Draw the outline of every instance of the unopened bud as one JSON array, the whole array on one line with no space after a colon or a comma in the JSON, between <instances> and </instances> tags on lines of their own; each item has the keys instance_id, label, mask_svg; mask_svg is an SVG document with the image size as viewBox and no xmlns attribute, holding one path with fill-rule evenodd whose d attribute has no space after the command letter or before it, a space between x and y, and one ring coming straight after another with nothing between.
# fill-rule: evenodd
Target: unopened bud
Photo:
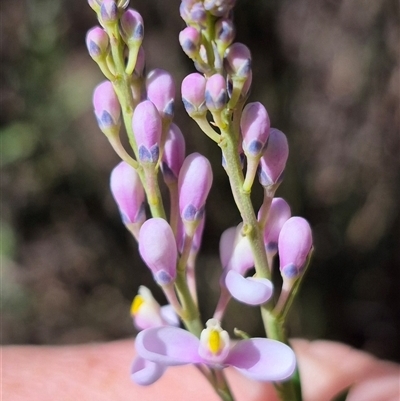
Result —
<instances>
[{"instance_id":1,"label":"unopened bud","mask_svg":"<svg viewBox=\"0 0 400 401\"><path fill-rule=\"evenodd\" d=\"M227 101L226 82L224 78L221 74L215 74L208 78L207 81L205 91L205 99L207 108L212 112L218 111L222 110L225 106Z\"/></svg>"},{"instance_id":2,"label":"unopened bud","mask_svg":"<svg viewBox=\"0 0 400 401\"><path fill-rule=\"evenodd\" d=\"M118 19L118 7L115 1L116 0L103 0L101 4L100 10L101 20L105 25L112 24L116 23Z\"/></svg>"},{"instance_id":3,"label":"unopened bud","mask_svg":"<svg viewBox=\"0 0 400 401\"><path fill-rule=\"evenodd\" d=\"M270 123L268 114L264 106L258 102L248 103L245 107L242 114L240 123L243 140L243 149L247 157L260 157L269 135Z\"/></svg>"},{"instance_id":4,"label":"unopened bud","mask_svg":"<svg viewBox=\"0 0 400 401\"><path fill-rule=\"evenodd\" d=\"M176 124L172 123L167 133L162 159L161 168L163 174L164 180L167 184L177 182L180 170L182 166L185 156L185 141L182 132Z\"/></svg>"},{"instance_id":5,"label":"unopened bud","mask_svg":"<svg viewBox=\"0 0 400 401\"><path fill-rule=\"evenodd\" d=\"M280 130L273 128L270 131L267 145L260 160L259 179L262 186L267 187L275 184L279 184L281 181L288 157L289 149L286 137Z\"/></svg>"},{"instance_id":6,"label":"unopened bud","mask_svg":"<svg viewBox=\"0 0 400 401\"><path fill-rule=\"evenodd\" d=\"M109 81L104 81L95 88L93 96L93 100L94 112L96 116L99 127L106 136L118 134L119 132L121 122L120 121L121 107L111 82Z\"/></svg>"},{"instance_id":7,"label":"unopened bud","mask_svg":"<svg viewBox=\"0 0 400 401\"><path fill-rule=\"evenodd\" d=\"M139 161L147 163L157 163L159 156L159 146L161 138L161 131L162 129L161 118L154 104L150 100L145 100L137 105L133 114L132 125L139 153Z\"/></svg>"},{"instance_id":8,"label":"unopened bud","mask_svg":"<svg viewBox=\"0 0 400 401\"><path fill-rule=\"evenodd\" d=\"M193 153L186 157L180 171L178 180L179 196L179 205L181 218L185 222L200 221L204 211L206 199L211 188L213 176L211 166L209 160L198 153Z\"/></svg>"},{"instance_id":9,"label":"unopened bud","mask_svg":"<svg viewBox=\"0 0 400 401\"><path fill-rule=\"evenodd\" d=\"M215 28L215 39L218 45L226 49L233 42L235 35L235 29L232 20L224 18L220 18L216 23Z\"/></svg>"},{"instance_id":10,"label":"unopened bud","mask_svg":"<svg viewBox=\"0 0 400 401\"><path fill-rule=\"evenodd\" d=\"M89 54L95 61L97 61L106 57L109 51L110 46L109 45L109 37L103 29L99 27L95 27L88 31L86 38L86 43Z\"/></svg>"},{"instance_id":11,"label":"unopened bud","mask_svg":"<svg viewBox=\"0 0 400 401\"><path fill-rule=\"evenodd\" d=\"M142 225L139 235L139 252L142 258L151 271L156 282L161 286L171 284L176 279L177 248L173 232L169 224L163 218L151 218Z\"/></svg>"},{"instance_id":12,"label":"unopened bud","mask_svg":"<svg viewBox=\"0 0 400 401\"><path fill-rule=\"evenodd\" d=\"M208 11L213 15L219 17L228 15L234 6L236 0L204 0L204 8Z\"/></svg>"},{"instance_id":13,"label":"unopened bud","mask_svg":"<svg viewBox=\"0 0 400 401\"><path fill-rule=\"evenodd\" d=\"M191 27L187 27L179 33L179 41L182 48L185 53L191 58L196 55L199 51L200 47L200 43L201 37L199 32L197 28Z\"/></svg>"},{"instance_id":14,"label":"unopened bud","mask_svg":"<svg viewBox=\"0 0 400 401\"><path fill-rule=\"evenodd\" d=\"M224 64L227 71L230 76L238 78L245 80L249 75L251 71L251 54L249 49L243 44L238 42L231 45L227 50L225 54Z\"/></svg>"},{"instance_id":15,"label":"unopened bud","mask_svg":"<svg viewBox=\"0 0 400 401\"><path fill-rule=\"evenodd\" d=\"M143 41L144 31L144 26L142 17L137 11L132 9L128 9L122 14L120 21L120 29L121 35L127 45L132 41L137 43Z\"/></svg>"},{"instance_id":16,"label":"unopened bud","mask_svg":"<svg viewBox=\"0 0 400 401\"><path fill-rule=\"evenodd\" d=\"M291 217L283 225L279 235L278 244L278 248L280 263L280 269L283 279L294 280L300 276L306 266L307 259L312 247L312 232L309 224L303 217Z\"/></svg>"},{"instance_id":17,"label":"unopened bud","mask_svg":"<svg viewBox=\"0 0 400 401\"><path fill-rule=\"evenodd\" d=\"M147 97L156 107L161 117L172 120L174 113L175 86L174 81L170 73L162 69L155 69L148 74L146 78L146 83Z\"/></svg>"},{"instance_id":18,"label":"unopened bud","mask_svg":"<svg viewBox=\"0 0 400 401\"><path fill-rule=\"evenodd\" d=\"M207 108L205 102L205 98L206 78L202 74L196 73L192 73L185 77L182 82L181 91L182 97L182 101L187 112L191 117L203 116L207 113Z\"/></svg>"},{"instance_id":19,"label":"unopened bud","mask_svg":"<svg viewBox=\"0 0 400 401\"><path fill-rule=\"evenodd\" d=\"M133 224L140 224L144 222L146 217L144 205L145 199L145 193L139 176L135 169L122 160L112 171L110 181L111 192L119 209L123 223L129 228Z\"/></svg>"},{"instance_id":20,"label":"unopened bud","mask_svg":"<svg viewBox=\"0 0 400 401\"><path fill-rule=\"evenodd\" d=\"M182 0L180 7L180 14L182 19L189 25L196 25L202 27L206 27L207 14L202 1L196 0Z\"/></svg>"}]
</instances>

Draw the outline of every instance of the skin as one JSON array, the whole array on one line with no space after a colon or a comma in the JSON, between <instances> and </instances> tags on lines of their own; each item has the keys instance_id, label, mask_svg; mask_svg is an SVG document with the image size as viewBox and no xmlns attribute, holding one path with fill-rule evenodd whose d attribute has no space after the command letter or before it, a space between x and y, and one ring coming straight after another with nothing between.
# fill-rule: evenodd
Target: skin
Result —
<instances>
[{"instance_id":1,"label":"skin","mask_svg":"<svg viewBox=\"0 0 400 401\"><path fill-rule=\"evenodd\" d=\"M129 368L134 355L134 348L132 339L108 343L71 346L6 346L2 348L2 400L7 401L55 401L107 401L137 401L171 400L176 401L215 401L219 399L203 377L193 366L170 367L158 382L148 387L141 387L130 381ZM343 344L325 341L293 340L292 344L297 354L303 383L304 401L328 401L350 385L354 385L348 397L348 401L398 401L400 394L400 367L392 363L378 360L370 355L353 349ZM245 378L233 369L226 369L226 373L237 401L277 401L272 384L255 382Z\"/></svg>"}]
</instances>

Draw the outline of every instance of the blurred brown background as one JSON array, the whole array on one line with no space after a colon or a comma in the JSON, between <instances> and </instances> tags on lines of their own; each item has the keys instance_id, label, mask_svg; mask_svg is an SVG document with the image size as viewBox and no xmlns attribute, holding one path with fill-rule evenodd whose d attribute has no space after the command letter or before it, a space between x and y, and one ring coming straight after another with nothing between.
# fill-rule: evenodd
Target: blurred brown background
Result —
<instances>
[{"instance_id":1,"label":"blurred brown background","mask_svg":"<svg viewBox=\"0 0 400 401\"><path fill-rule=\"evenodd\" d=\"M285 179L277 194L289 200L294 214L306 217L313 227L316 253L300 295L292 311L289 329L292 336L339 340L369 351L380 357L400 361L400 266L399 27L399 10L397 0L268 0L252 1L238 0L235 15L237 39L249 45L253 55L254 85L250 100L263 102L269 112L273 125L287 133L291 151ZM86 53L84 41L86 31L96 24L95 15L84 0L2 0L1 5L1 177L2 343L60 344L121 338L134 334L129 314L129 305L140 284L151 286L160 301L165 302L139 257L133 240L123 226L108 188L109 173L118 160L96 125L91 106L91 92L102 77L95 64ZM198 149L215 163L215 180L208 206L205 239L198 267L203 318L209 318L216 301L220 268L218 260L218 240L223 229L240 222L220 162L219 152L189 119L178 100L176 121L188 140L188 153ZM145 23L145 47L148 71L157 67L171 71L179 88L182 78L195 69L179 48L176 36L184 26L178 14L179 1L135 0L130 4L142 13ZM240 305L231 305L225 325L230 330L235 326L255 334L261 334L258 312ZM260 191L255 190L254 205L259 206Z\"/></svg>"}]
</instances>

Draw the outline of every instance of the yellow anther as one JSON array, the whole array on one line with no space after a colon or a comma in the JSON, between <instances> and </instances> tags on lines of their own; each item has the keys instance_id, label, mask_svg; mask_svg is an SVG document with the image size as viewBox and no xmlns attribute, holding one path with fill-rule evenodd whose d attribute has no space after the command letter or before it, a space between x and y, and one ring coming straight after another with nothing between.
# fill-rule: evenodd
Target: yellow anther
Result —
<instances>
[{"instance_id":1,"label":"yellow anther","mask_svg":"<svg viewBox=\"0 0 400 401\"><path fill-rule=\"evenodd\" d=\"M143 297L140 295L136 295L132 302L130 310L131 315L136 315L143 304L145 302Z\"/></svg>"},{"instance_id":2,"label":"yellow anther","mask_svg":"<svg viewBox=\"0 0 400 401\"><path fill-rule=\"evenodd\" d=\"M209 336L208 345L210 350L213 354L217 354L215 353L219 352L221 345L221 341L219 331L215 330L211 330Z\"/></svg>"}]
</instances>

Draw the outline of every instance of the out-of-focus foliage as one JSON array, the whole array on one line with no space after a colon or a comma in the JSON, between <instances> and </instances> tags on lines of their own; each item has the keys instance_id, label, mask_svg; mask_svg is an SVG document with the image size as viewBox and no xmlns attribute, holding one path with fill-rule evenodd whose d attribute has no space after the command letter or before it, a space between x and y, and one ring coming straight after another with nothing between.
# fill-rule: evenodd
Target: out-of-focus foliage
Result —
<instances>
[{"instance_id":1,"label":"out-of-focus foliage","mask_svg":"<svg viewBox=\"0 0 400 401\"><path fill-rule=\"evenodd\" d=\"M390 359L400 360L399 335L400 232L399 61L399 13L397 0L362 1L358 0L266 0L254 2L239 1L236 10L237 40L247 44L253 53L254 85L250 100L263 102L270 114L273 125L288 134L290 148L289 165L278 195L288 199L294 214L305 216L313 226L316 245L315 256L298 300L291 313L291 335L335 339L349 343ZM84 41L86 31L96 23L94 14L85 1L79 0L3 0L2 5L0 90L1 134L1 240L3 292L2 333L4 343L65 343L118 338L133 334L128 306L140 283L152 287L151 276L139 258L134 242L122 225L108 189L109 173L118 160L97 127L91 109L91 91L103 78L86 52ZM239 220L220 161L219 151L191 122L178 102L176 121L187 139L189 152L197 150L209 157L215 165L215 181L208 206L205 239L198 267L203 316L206 321L215 305L220 269L217 252L220 233ZM142 13L145 23L145 47L148 71L157 67L172 71L179 89L180 82L193 68L179 47L177 35L184 26L179 17L177 1L136 0L130 3ZM260 334L258 311L232 304L226 325ZM254 191L255 205L260 203L260 191Z\"/></svg>"}]
</instances>

